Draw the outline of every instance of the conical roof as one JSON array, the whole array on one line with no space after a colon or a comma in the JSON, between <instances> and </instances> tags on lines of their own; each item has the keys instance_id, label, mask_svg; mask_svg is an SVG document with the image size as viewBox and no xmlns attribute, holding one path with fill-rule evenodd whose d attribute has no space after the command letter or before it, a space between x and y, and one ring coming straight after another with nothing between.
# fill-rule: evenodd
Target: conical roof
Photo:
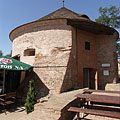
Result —
<instances>
[{"instance_id":1,"label":"conical roof","mask_svg":"<svg viewBox=\"0 0 120 120\"><path fill-rule=\"evenodd\" d=\"M42 21L49 20L65 19L67 19L67 25L70 25L79 29L93 33L98 34L104 34L111 35L115 32L117 32L118 36L119 36L118 32L114 29L110 27L106 26L102 24L99 24L90 20L88 16L84 14L78 14L64 7L63 7L59 9L39 19L30 23L25 24L18 27L11 31L10 36L9 34L11 41L13 41L14 35L14 34L17 30L22 28L25 27L26 27L32 24L38 23Z\"/></svg>"},{"instance_id":2,"label":"conical roof","mask_svg":"<svg viewBox=\"0 0 120 120\"><path fill-rule=\"evenodd\" d=\"M44 20L57 19L64 19L62 18L69 19L84 19L89 20L89 17L86 15L82 14L78 14L64 7L63 7L59 9L41 18L36 21L40 21Z\"/></svg>"}]
</instances>

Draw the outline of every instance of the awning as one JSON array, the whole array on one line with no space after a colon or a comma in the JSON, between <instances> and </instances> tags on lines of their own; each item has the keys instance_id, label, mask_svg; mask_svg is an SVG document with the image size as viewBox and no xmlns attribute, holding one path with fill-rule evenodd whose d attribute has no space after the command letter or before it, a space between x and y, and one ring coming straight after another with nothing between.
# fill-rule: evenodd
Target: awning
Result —
<instances>
[{"instance_id":1,"label":"awning","mask_svg":"<svg viewBox=\"0 0 120 120\"><path fill-rule=\"evenodd\" d=\"M33 68L32 66L25 63L19 61L10 57L6 56L1 56L0 59L0 69L14 70L29 70Z\"/></svg>"}]
</instances>

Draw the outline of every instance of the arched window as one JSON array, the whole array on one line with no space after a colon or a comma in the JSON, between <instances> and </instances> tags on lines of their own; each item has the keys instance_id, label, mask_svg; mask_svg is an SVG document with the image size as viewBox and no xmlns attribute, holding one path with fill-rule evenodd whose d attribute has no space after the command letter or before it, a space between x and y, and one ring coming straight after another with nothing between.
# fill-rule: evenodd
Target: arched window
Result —
<instances>
[{"instance_id":1,"label":"arched window","mask_svg":"<svg viewBox=\"0 0 120 120\"><path fill-rule=\"evenodd\" d=\"M24 56L35 56L35 49L32 48L30 49L31 48L24 50Z\"/></svg>"}]
</instances>

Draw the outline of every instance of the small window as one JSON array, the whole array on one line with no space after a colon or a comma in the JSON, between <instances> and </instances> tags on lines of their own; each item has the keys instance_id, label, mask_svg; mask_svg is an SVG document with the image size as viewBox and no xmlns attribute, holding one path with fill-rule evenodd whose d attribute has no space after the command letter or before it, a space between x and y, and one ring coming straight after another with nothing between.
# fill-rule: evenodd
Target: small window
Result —
<instances>
[{"instance_id":1,"label":"small window","mask_svg":"<svg viewBox=\"0 0 120 120\"><path fill-rule=\"evenodd\" d=\"M35 56L35 49L26 49L24 52L24 56Z\"/></svg>"},{"instance_id":2,"label":"small window","mask_svg":"<svg viewBox=\"0 0 120 120\"><path fill-rule=\"evenodd\" d=\"M85 42L85 50L90 50L90 42Z\"/></svg>"}]
</instances>

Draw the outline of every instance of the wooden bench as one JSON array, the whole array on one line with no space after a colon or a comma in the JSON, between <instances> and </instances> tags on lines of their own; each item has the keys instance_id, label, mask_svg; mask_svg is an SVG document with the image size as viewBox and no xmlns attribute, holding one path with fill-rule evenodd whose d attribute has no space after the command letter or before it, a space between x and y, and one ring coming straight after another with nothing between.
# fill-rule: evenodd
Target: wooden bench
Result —
<instances>
[{"instance_id":1,"label":"wooden bench","mask_svg":"<svg viewBox=\"0 0 120 120\"><path fill-rule=\"evenodd\" d=\"M77 114L77 120L79 120L79 113L91 114L95 115L104 116L118 118L120 118L120 96L113 96L107 95L91 94L77 94L75 97L80 100L81 103L79 107L71 107L67 110L69 111L78 113ZM89 91L92 92L94 91Z\"/></svg>"},{"instance_id":2,"label":"wooden bench","mask_svg":"<svg viewBox=\"0 0 120 120\"><path fill-rule=\"evenodd\" d=\"M95 105L85 105L84 107L88 109L100 110L111 111L119 112L120 114L120 108L118 107L105 106Z\"/></svg>"},{"instance_id":3,"label":"wooden bench","mask_svg":"<svg viewBox=\"0 0 120 120\"><path fill-rule=\"evenodd\" d=\"M77 114L77 120L81 119L80 118L79 113L82 113L95 115L104 116L116 118L120 118L120 113L118 112L109 111L101 110L90 109L82 108L75 107L71 107L67 110L69 111L78 113Z\"/></svg>"}]
</instances>

